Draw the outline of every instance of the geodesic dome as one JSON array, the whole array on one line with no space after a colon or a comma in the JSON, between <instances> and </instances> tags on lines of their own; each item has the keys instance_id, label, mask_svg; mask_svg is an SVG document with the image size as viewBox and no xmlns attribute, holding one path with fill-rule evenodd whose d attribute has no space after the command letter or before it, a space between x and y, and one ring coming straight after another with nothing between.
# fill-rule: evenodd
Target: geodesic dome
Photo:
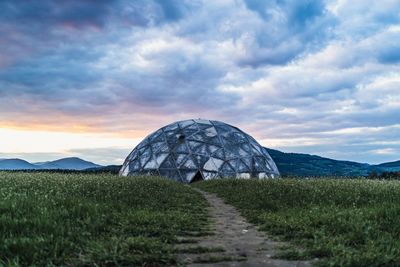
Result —
<instances>
[{"instance_id":1,"label":"geodesic dome","mask_svg":"<svg viewBox=\"0 0 400 267\"><path fill-rule=\"evenodd\" d=\"M279 177L279 172L274 162L266 150L254 138L235 127L222 122L209 120L196 119L176 122L163 127L145 138L127 157L120 171L120 175L124 176L131 175L161 175L183 183L190 183L194 181L223 178L274 178Z\"/></svg>"}]
</instances>

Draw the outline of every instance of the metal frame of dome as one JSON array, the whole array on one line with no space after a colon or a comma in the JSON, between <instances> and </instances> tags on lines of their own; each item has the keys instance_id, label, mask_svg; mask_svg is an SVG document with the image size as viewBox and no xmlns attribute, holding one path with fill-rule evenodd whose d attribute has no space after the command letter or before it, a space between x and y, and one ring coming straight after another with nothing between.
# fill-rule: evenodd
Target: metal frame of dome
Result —
<instances>
[{"instance_id":1,"label":"metal frame of dome","mask_svg":"<svg viewBox=\"0 0 400 267\"><path fill-rule=\"evenodd\" d=\"M120 175L124 176L131 175L157 175L164 176L183 183L190 183L194 181L223 178L279 178L279 172L274 162L266 150L254 138L235 127L222 122L210 120L195 119L175 122L164 127L149 135L133 149L126 159L120 171Z\"/></svg>"}]
</instances>

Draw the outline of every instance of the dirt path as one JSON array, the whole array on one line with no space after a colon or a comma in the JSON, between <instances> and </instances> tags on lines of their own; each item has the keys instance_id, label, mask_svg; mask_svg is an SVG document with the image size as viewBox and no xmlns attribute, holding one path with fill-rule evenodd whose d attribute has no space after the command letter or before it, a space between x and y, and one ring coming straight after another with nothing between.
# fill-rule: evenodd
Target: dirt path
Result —
<instances>
[{"instance_id":1,"label":"dirt path","mask_svg":"<svg viewBox=\"0 0 400 267\"><path fill-rule=\"evenodd\" d=\"M178 259L189 267L226 266L232 266L249 267L256 266L279 267L302 267L311 266L310 262L291 261L275 259L270 258L277 252L277 247L284 244L279 242L268 240L264 233L258 231L254 225L248 223L239 213L235 208L230 205L224 203L223 200L212 194L196 189L206 198L210 205L210 215L213 221L213 230L214 235L203 236L195 238L196 244L179 244L177 248L187 252L179 255Z\"/></svg>"}]
</instances>

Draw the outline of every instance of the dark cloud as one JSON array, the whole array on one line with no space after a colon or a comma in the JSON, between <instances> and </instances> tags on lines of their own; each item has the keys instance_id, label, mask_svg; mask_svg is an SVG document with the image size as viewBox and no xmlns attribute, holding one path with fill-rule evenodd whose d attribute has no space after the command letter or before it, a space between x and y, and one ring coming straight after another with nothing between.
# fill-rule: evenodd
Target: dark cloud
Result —
<instances>
[{"instance_id":1,"label":"dark cloud","mask_svg":"<svg viewBox=\"0 0 400 267\"><path fill-rule=\"evenodd\" d=\"M96 1L92 0L74 1L63 1L65 0L55 1L46 0L40 1L26 1L22 2L9 0L5 0L0 3L0 19L2 23L6 23L23 32L28 34L32 32L38 33L50 30L55 27L70 27L74 28L95 27L101 28L105 26L111 14L112 8L111 8L115 1L110 1L102 0Z\"/></svg>"},{"instance_id":2,"label":"dark cloud","mask_svg":"<svg viewBox=\"0 0 400 267\"><path fill-rule=\"evenodd\" d=\"M383 63L388 64L392 64L399 63L400 61L400 46L389 46L391 47L386 47L384 51L381 51L379 55L378 56L378 60Z\"/></svg>"},{"instance_id":3,"label":"dark cloud","mask_svg":"<svg viewBox=\"0 0 400 267\"><path fill-rule=\"evenodd\" d=\"M277 65L286 64L302 54L319 47L324 44L329 33L329 29L334 25L335 21L332 15L326 9L325 3L321 1L271 1L245 0L246 7L257 14L265 21L265 25L258 30L253 42L249 45L247 55L240 60L240 64L256 67L264 65Z\"/></svg>"},{"instance_id":4,"label":"dark cloud","mask_svg":"<svg viewBox=\"0 0 400 267\"><path fill-rule=\"evenodd\" d=\"M161 6L164 16L167 20L176 21L183 17L183 11L182 9L183 5L182 1L174 0L156 0L157 3Z\"/></svg>"},{"instance_id":5,"label":"dark cloud","mask_svg":"<svg viewBox=\"0 0 400 267\"><path fill-rule=\"evenodd\" d=\"M285 19L289 25L302 28L308 23L312 21L323 14L325 10L325 5L324 1L318 1L308 0L304 1L288 0L265 1L259 0L245 0L246 6L251 10L255 12L259 15L265 20L269 20L273 19L274 13L277 12L281 12L285 15Z\"/></svg>"},{"instance_id":6,"label":"dark cloud","mask_svg":"<svg viewBox=\"0 0 400 267\"><path fill-rule=\"evenodd\" d=\"M351 4L341 1L296 1L292 0L262 1L253 0L237 1L164 1L160 0L112 1L7 1L0 2L0 121L22 125L34 121L39 124L60 124L60 117L69 125L76 121L92 129L116 133L147 132L173 120L201 117L223 120L243 128L266 142L275 140L274 146L281 149L320 153L335 157L345 157L345 152L358 151L365 160L372 161L382 157L383 152L389 160L390 145L377 145L380 141L396 141L400 95L398 89L400 82L397 74L400 57L398 42L400 6L392 1L356 1ZM350 128L364 128L369 132L358 141ZM84 155L91 151L72 151ZM379 127L379 134L370 129Z\"/></svg>"},{"instance_id":7,"label":"dark cloud","mask_svg":"<svg viewBox=\"0 0 400 267\"><path fill-rule=\"evenodd\" d=\"M44 27L49 28L56 26L77 28L94 27L103 28L117 20L123 21L140 22L135 25L146 26L153 20L158 23L164 21L175 21L183 17L184 3L172 0L159 1L157 0L152 1L136 0L132 1L116 0L89 0L73 1L63 0L53 1L49 0L37 1L27 1L21 2L10 0L5 0L0 3L0 20L10 24L18 24L18 28L26 31L37 30ZM146 12L153 11L153 14L146 14ZM161 12L157 12L159 8Z\"/></svg>"}]
</instances>

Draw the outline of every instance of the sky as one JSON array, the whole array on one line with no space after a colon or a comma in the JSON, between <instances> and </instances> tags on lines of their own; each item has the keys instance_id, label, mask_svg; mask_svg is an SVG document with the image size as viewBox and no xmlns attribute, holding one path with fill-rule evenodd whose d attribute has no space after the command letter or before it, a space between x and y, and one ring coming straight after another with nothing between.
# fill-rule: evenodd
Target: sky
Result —
<instances>
[{"instance_id":1,"label":"sky","mask_svg":"<svg viewBox=\"0 0 400 267\"><path fill-rule=\"evenodd\" d=\"M337 159L371 163L400 160L400 2L396 0L317 0L212 0L54 0L28 1L1 0L0 5L0 158L22 158L33 162L76 156L102 164L121 164L130 151L146 136L164 125L180 120L195 118L218 120L234 125L256 138L264 146L287 152L310 153Z\"/></svg>"}]
</instances>

